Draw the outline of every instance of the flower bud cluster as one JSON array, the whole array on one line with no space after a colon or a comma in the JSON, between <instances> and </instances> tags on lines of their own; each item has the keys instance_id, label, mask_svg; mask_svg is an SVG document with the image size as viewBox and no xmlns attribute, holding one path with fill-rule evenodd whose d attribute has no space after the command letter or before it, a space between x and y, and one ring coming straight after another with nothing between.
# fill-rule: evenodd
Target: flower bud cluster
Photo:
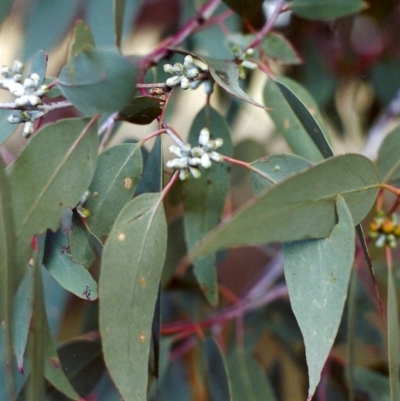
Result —
<instances>
[{"instance_id":1,"label":"flower bud cluster","mask_svg":"<svg viewBox=\"0 0 400 401\"><path fill-rule=\"evenodd\" d=\"M393 213L390 217L386 216L383 211L379 211L369 226L369 235L372 239L376 239L375 246L380 248L384 246L388 246L394 249L397 245L397 239L400 238L400 226L397 214Z\"/></svg>"},{"instance_id":2,"label":"flower bud cluster","mask_svg":"<svg viewBox=\"0 0 400 401\"><path fill-rule=\"evenodd\" d=\"M16 59L12 68L6 66L0 67L0 73L4 79L0 79L0 84L3 88L8 90L15 98L15 107L23 109L8 117L8 122L14 124L24 123L24 127L23 134L26 139L34 132L33 121L41 117L45 114L42 110L38 110L37 107L43 103L41 99L49 90L49 86L41 84L42 79L37 73L33 73L28 77L23 79L24 64Z\"/></svg>"},{"instance_id":3,"label":"flower bud cluster","mask_svg":"<svg viewBox=\"0 0 400 401\"><path fill-rule=\"evenodd\" d=\"M208 128L204 128L200 131L199 140L199 146L193 147L189 144L185 144L179 147L174 145L169 146L169 151L179 157L169 160L166 164L167 167L173 169L180 170L179 174L180 180L186 180L190 172L194 178L199 178L201 175L200 166L208 170L212 165L212 161L217 162L223 162L223 156L215 150L222 146L223 141L220 137L213 140L210 139L210 132Z\"/></svg>"},{"instance_id":4,"label":"flower bud cluster","mask_svg":"<svg viewBox=\"0 0 400 401\"><path fill-rule=\"evenodd\" d=\"M165 72L174 75L166 80L166 86L173 87L180 84L181 88L186 90L191 87L191 81L196 78L200 73L198 68L193 63L193 58L191 55L187 55L184 59L184 64L176 63L173 65L169 64L165 64L163 67Z\"/></svg>"},{"instance_id":5,"label":"flower bud cluster","mask_svg":"<svg viewBox=\"0 0 400 401\"><path fill-rule=\"evenodd\" d=\"M86 219L87 218L91 216L91 214L90 210L83 207L83 204L86 202L90 195L90 191L88 189L82 196L76 207L76 211L81 217Z\"/></svg>"},{"instance_id":6,"label":"flower bud cluster","mask_svg":"<svg viewBox=\"0 0 400 401\"><path fill-rule=\"evenodd\" d=\"M239 66L239 78L241 79L245 79L246 75L245 68L250 69L252 70L257 69L257 64L249 60L254 56L254 49L250 48L243 52L239 46L235 44L233 45L232 46L232 52L234 56L237 61L240 61Z\"/></svg>"}]
</instances>

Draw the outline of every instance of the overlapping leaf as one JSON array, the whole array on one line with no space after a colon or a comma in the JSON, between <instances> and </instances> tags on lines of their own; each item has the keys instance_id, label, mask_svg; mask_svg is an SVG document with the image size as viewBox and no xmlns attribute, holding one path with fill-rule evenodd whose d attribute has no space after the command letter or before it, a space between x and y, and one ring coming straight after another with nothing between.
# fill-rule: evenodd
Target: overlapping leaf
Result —
<instances>
[{"instance_id":1,"label":"overlapping leaf","mask_svg":"<svg viewBox=\"0 0 400 401\"><path fill-rule=\"evenodd\" d=\"M328 236L336 222L334 199L340 194L344 197L352 215L354 224L358 224L371 209L379 188L380 181L376 169L370 160L360 155L354 154L349 154L331 158L324 161L283 181L270 189L263 192L237 210L231 218L210 232L189 254L192 260L197 257L211 253L219 249L240 244L259 244L275 241L283 242L309 238L322 238Z\"/></svg>"},{"instance_id":2,"label":"overlapping leaf","mask_svg":"<svg viewBox=\"0 0 400 401\"><path fill-rule=\"evenodd\" d=\"M272 32L267 35L262 42L262 48L266 55L271 58L274 59L283 64L293 65L302 63L302 61L289 41L282 35L276 32Z\"/></svg>"},{"instance_id":3,"label":"overlapping leaf","mask_svg":"<svg viewBox=\"0 0 400 401\"><path fill-rule=\"evenodd\" d=\"M167 227L160 194L143 194L134 199L123 208L110 233L103 252L99 289L100 297L100 329L102 337L105 362L116 385L125 401L146 401L148 363L153 315L166 251L167 237ZM135 385L132 385L132 378L135 378Z\"/></svg>"},{"instance_id":4,"label":"overlapping leaf","mask_svg":"<svg viewBox=\"0 0 400 401\"><path fill-rule=\"evenodd\" d=\"M309 378L308 400L311 400L320 379L320 375L335 339L342 315L355 254L355 235L354 224L350 212L342 196L337 196L336 207L338 218L338 223L327 238L286 243L283 246L285 278L287 282L292 309L302 332L305 344Z\"/></svg>"},{"instance_id":5,"label":"overlapping leaf","mask_svg":"<svg viewBox=\"0 0 400 401\"><path fill-rule=\"evenodd\" d=\"M96 124L89 125L89 119L72 119L70 120L63 120L47 126L38 133L31 141L8 171L14 210L14 215L17 244L19 249L17 262L20 269L24 269L30 256L30 245L31 237L35 234L44 232L49 228L56 231L60 223L61 216L66 208L75 206L91 182L97 162L97 150L98 142Z\"/></svg>"},{"instance_id":6,"label":"overlapping leaf","mask_svg":"<svg viewBox=\"0 0 400 401\"><path fill-rule=\"evenodd\" d=\"M209 170L202 170L202 176L198 179L190 178L185 182L184 217L185 238L188 249L193 248L200 239L208 232L219 223L228 191L229 179L229 172L226 165L214 162ZM230 156L232 152L232 146L229 129L223 117L210 107L205 107L198 114L193 122L189 136L189 142L195 147L198 143L199 133L202 128L207 127L210 131L212 138L223 138L223 146L217 150L222 154ZM194 272L202 290L211 304L216 304L218 300L217 278L215 268L215 254L194 260Z\"/></svg>"},{"instance_id":7,"label":"overlapping leaf","mask_svg":"<svg viewBox=\"0 0 400 401\"><path fill-rule=\"evenodd\" d=\"M246 20L251 19L255 14L259 14L261 11L261 7L264 0L223 0L225 4L229 7L236 13Z\"/></svg>"},{"instance_id":8,"label":"overlapping leaf","mask_svg":"<svg viewBox=\"0 0 400 401\"><path fill-rule=\"evenodd\" d=\"M400 179L400 163L399 159L400 145L400 127L398 127L388 134L381 146L378 153L377 168L380 175L383 181L388 182L392 182Z\"/></svg>"},{"instance_id":9,"label":"overlapping leaf","mask_svg":"<svg viewBox=\"0 0 400 401\"><path fill-rule=\"evenodd\" d=\"M149 124L162 113L159 104L161 100L155 97L143 96L136 96L132 100L119 114L120 119L131 123L136 124L142 125Z\"/></svg>"},{"instance_id":10,"label":"overlapping leaf","mask_svg":"<svg viewBox=\"0 0 400 401\"><path fill-rule=\"evenodd\" d=\"M70 61L75 57L82 51L89 49L95 49L95 44L94 39L89 27L82 21L78 21L75 25L73 31L73 40L71 44L68 59ZM70 67L74 66L70 63Z\"/></svg>"}]
</instances>

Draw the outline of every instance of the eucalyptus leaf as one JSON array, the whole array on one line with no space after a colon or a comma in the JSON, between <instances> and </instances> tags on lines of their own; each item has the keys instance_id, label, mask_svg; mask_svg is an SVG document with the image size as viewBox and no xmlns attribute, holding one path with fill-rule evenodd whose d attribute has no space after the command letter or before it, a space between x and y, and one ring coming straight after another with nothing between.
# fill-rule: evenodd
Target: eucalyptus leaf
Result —
<instances>
[{"instance_id":1,"label":"eucalyptus leaf","mask_svg":"<svg viewBox=\"0 0 400 401\"><path fill-rule=\"evenodd\" d=\"M283 244L284 265L285 277L288 288L291 305L304 338L309 377L308 400L311 400L320 379L321 372L334 342L342 316L355 253L355 232L352 217L344 199L338 195L336 203L336 208L338 216L338 223L333 229L328 238L287 243Z\"/></svg>"},{"instance_id":2,"label":"eucalyptus leaf","mask_svg":"<svg viewBox=\"0 0 400 401\"><path fill-rule=\"evenodd\" d=\"M149 124L156 118L161 114L160 99L155 97L145 96L138 96L133 98L131 102L119 113L119 118L125 121L135 124L144 125Z\"/></svg>"},{"instance_id":3,"label":"eucalyptus leaf","mask_svg":"<svg viewBox=\"0 0 400 401\"><path fill-rule=\"evenodd\" d=\"M371 161L363 156L356 154L349 154L334 157L326 160L279 183L275 186L261 193L238 209L228 220L218 226L202 239L189 254L191 260L196 258L230 246L244 244L260 244L277 241L281 242L312 238L326 238L336 223L336 217L334 201L337 195L343 195L350 210L355 224L359 224L371 208L379 189L380 181L375 168Z\"/></svg>"},{"instance_id":4,"label":"eucalyptus leaf","mask_svg":"<svg viewBox=\"0 0 400 401\"><path fill-rule=\"evenodd\" d=\"M100 297L100 330L102 337L105 362L116 385L125 401L142 401L146 399L149 355L153 315L166 251L167 237L167 228L161 194L144 194L135 198L122 209L110 233L103 252L99 289ZM133 376L136 384L132 386Z\"/></svg>"},{"instance_id":5,"label":"eucalyptus leaf","mask_svg":"<svg viewBox=\"0 0 400 401\"><path fill-rule=\"evenodd\" d=\"M3 1L0 7L0 25L2 24L7 17L14 3L14 1L12 0L3 0Z\"/></svg>"},{"instance_id":6,"label":"eucalyptus leaf","mask_svg":"<svg viewBox=\"0 0 400 401\"><path fill-rule=\"evenodd\" d=\"M211 396L212 401L228 401L232 400L232 392L226 363L219 346L212 337L208 337L205 342L204 347L204 352L206 363L207 373Z\"/></svg>"},{"instance_id":7,"label":"eucalyptus leaf","mask_svg":"<svg viewBox=\"0 0 400 401\"><path fill-rule=\"evenodd\" d=\"M291 44L284 36L280 34L275 32L271 32L264 38L261 45L263 50L268 57L276 60L282 64L292 65L301 64L302 60L301 59Z\"/></svg>"},{"instance_id":8,"label":"eucalyptus leaf","mask_svg":"<svg viewBox=\"0 0 400 401\"><path fill-rule=\"evenodd\" d=\"M34 136L15 162L9 167L8 171L14 210L15 229L18 248L17 262L20 269L24 268L30 256L30 242L33 235L45 232L48 228L56 231L60 224L61 217L65 209L69 207L75 207L84 192L88 187L92 179L97 161L97 150L98 142L96 124L90 123L88 119L72 119L60 121L46 126Z\"/></svg>"},{"instance_id":9,"label":"eucalyptus leaf","mask_svg":"<svg viewBox=\"0 0 400 401\"><path fill-rule=\"evenodd\" d=\"M250 20L253 16L262 12L262 6L263 0L223 0L224 3L236 13L241 17L246 20Z\"/></svg>"},{"instance_id":10,"label":"eucalyptus leaf","mask_svg":"<svg viewBox=\"0 0 400 401\"><path fill-rule=\"evenodd\" d=\"M377 168L380 176L383 182L392 182L396 181L400 179L400 162L398 157L400 150L400 127L397 127L386 136L380 148L378 153Z\"/></svg>"},{"instance_id":11,"label":"eucalyptus leaf","mask_svg":"<svg viewBox=\"0 0 400 401\"><path fill-rule=\"evenodd\" d=\"M8 110L0 110L0 144L1 144L7 140L15 131L18 127L18 124L12 124L8 122L8 117L13 114L12 111Z\"/></svg>"},{"instance_id":12,"label":"eucalyptus leaf","mask_svg":"<svg viewBox=\"0 0 400 401\"><path fill-rule=\"evenodd\" d=\"M38 87L44 83L46 75L47 65L48 61L48 57L47 53L41 50L39 50L33 57L28 75L35 73L39 75Z\"/></svg>"},{"instance_id":13,"label":"eucalyptus leaf","mask_svg":"<svg viewBox=\"0 0 400 401\"><path fill-rule=\"evenodd\" d=\"M184 184L185 195L184 200L184 222L185 238L188 249L192 249L201 238L219 223L228 192L230 172L224 164L214 162L209 170L202 169L201 177L197 179L190 177ZM212 108L206 106L198 113L193 122L189 135L189 142L194 146L198 145L200 131L205 127L209 129L212 139L220 138L224 141L222 147L216 150L220 153L229 156L233 151L229 128L224 118ZM215 255L210 255L206 257L194 260L194 273L207 300L214 305L218 303L218 289L215 262Z\"/></svg>"},{"instance_id":14,"label":"eucalyptus leaf","mask_svg":"<svg viewBox=\"0 0 400 401\"><path fill-rule=\"evenodd\" d=\"M136 69L135 65L127 60L114 50L107 50L85 49L72 59L68 65L64 66L57 81L60 88L67 99L71 102L83 113L87 115L93 115L99 113L111 114L124 108L128 103L136 90L135 84L136 78Z\"/></svg>"},{"instance_id":15,"label":"eucalyptus leaf","mask_svg":"<svg viewBox=\"0 0 400 401\"><path fill-rule=\"evenodd\" d=\"M114 21L115 37L115 41L116 45L120 50L121 46L122 37L123 33L124 15L126 7L126 0L114 0Z\"/></svg>"},{"instance_id":16,"label":"eucalyptus leaf","mask_svg":"<svg viewBox=\"0 0 400 401\"><path fill-rule=\"evenodd\" d=\"M91 32L89 26L82 21L78 21L73 28L73 39L70 48L68 58L69 62L81 52L88 49L91 50L95 48L95 43ZM71 63L69 68L73 68L73 64Z\"/></svg>"},{"instance_id":17,"label":"eucalyptus leaf","mask_svg":"<svg viewBox=\"0 0 400 401\"><path fill-rule=\"evenodd\" d=\"M342 17L354 14L361 11L367 7L367 4L361 0L336 0L333 2L329 0L294 0L291 5L291 9L295 15L299 16L306 19L314 19L318 20L323 19L330 19Z\"/></svg>"}]
</instances>

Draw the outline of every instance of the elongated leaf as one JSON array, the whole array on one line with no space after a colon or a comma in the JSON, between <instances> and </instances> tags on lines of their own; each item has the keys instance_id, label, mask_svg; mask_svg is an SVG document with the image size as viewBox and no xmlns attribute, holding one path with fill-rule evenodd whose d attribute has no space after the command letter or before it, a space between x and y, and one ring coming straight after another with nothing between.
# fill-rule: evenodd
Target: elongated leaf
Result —
<instances>
[{"instance_id":1,"label":"elongated leaf","mask_svg":"<svg viewBox=\"0 0 400 401\"><path fill-rule=\"evenodd\" d=\"M272 180L266 180L265 178L254 172L251 173L251 182L253 194L257 195L262 191L274 185L273 181L276 183L294 174L311 166L311 162L298 156L290 154L276 154L269 157L263 158L252 163L253 167L268 175Z\"/></svg>"},{"instance_id":2,"label":"elongated leaf","mask_svg":"<svg viewBox=\"0 0 400 401\"><path fill-rule=\"evenodd\" d=\"M73 40L70 49L68 57L68 61L70 61L75 57L82 51L89 49L91 50L95 48L95 43L91 32L89 27L82 21L78 21L75 25L73 31ZM69 68L73 68L73 63L71 63ZM73 74L72 70L69 72Z\"/></svg>"},{"instance_id":3,"label":"elongated leaf","mask_svg":"<svg viewBox=\"0 0 400 401\"><path fill-rule=\"evenodd\" d=\"M28 75L35 73L39 75L40 78L38 82L38 86L43 84L45 80L47 67L48 60L48 56L47 53L42 50L39 50L34 56L31 62L30 69Z\"/></svg>"},{"instance_id":4,"label":"elongated leaf","mask_svg":"<svg viewBox=\"0 0 400 401\"><path fill-rule=\"evenodd\" d=\"M9 110L0 110L0 144L1 144L7 140L14 132L18 127L18 124L10 124L8 121L8 117L12 114L14 114Z\"/></svg>"},{"instance_id":5,"label":"elongated leaf","mask_svg":"<svg viewBox=\"0 0 400 401\"><path fill-rule=\"evenodd\" d=\"M400 350L399 341L400 334L399 327L397 297L394 280L392 265L391 260L388 264L388 296L387 302L388 340L389 368L389 377L391 401L397 401L398 399L399 366L399 354Z\"/></svg>"},{"instance_id":6,"label":"elongated leaf","mask_svg":"<svg viewBox=\"0 0 400 401\"><path fill-rule=\"evenodd\" d=\"M361 155L349 154L331 158L324 161L283 181L277 185L259 194L236 211L229 220L218 226L207 235L189 254L191 260L199 256L207 254L226 247L242 244L259 244L276 241L282 242L310 238L326 238L336 223L334 200L338 195L342 195L345 199L353 218L354 224L358 224L371 209L379 188L380 181L377 173L371 161Z\"/></svg>"},{"instance_id":7,"label":"elongated leaf","mask_svg":"<svg viewBox=\"0 0 400 401\"><path fill-rule=\"evenodd\" d=\"M337 0L333 1L327 0L294 0L291 6L293 13L301 17L308 19L332 19L354 14L366 8L367 4L361 0Z\"/></svg>"},{"instance_id":8,"label":"elongated leaf","mask_svg":"<svg viewBox=\"0 0 400 401\"><path fill-rule=\"evenodd\" d=\"M134 199L123 208L116 221L107 240L103 253L99 290L100 296L100 330L102 337L105 362L116 385L125 401L142 401L146 399L149 352L152 320L166 249L167 237L167 228L160 194L143 194ZM135 378L135 385L132 385L132 378Z\"/></svg>"},{"instance_id":9,"label":"elongated leaf","mask_svg":"<svg viewBox=\"0 0 400 401\"><path fill-rule=\"evenodd\" d=\"M213 401L228 401L232 400L232 396L231 385L229 380L227 368L225 360L219 347L215 340L211 337L208 337L205 342L204 347L204 351L207 369L208 379L210 387L211 397Z\"/></svg>"},{"instance_id":10,"label":"elongated leaf","mask_svg":"<svg viewBox=\"0 0 400 401\"><path fill-rule=\"evenodd\" d=\"M228 369L231 387L232 389L232 401L240 401L244 400L249 401L257 401L261 400L268 401L275 401L276 399L270 383L265 371L255 359L241 347L237 347L227 359Z\"/></svg>"},{"instance_id":11,"label":"elongated leaf","mask_svg":"<svg viewBox=\"0 0 400 401\"><path fill-rule=\"evenodd\" d=\"M131 102L119 113L119 118L125 121L135 124L144 125L149 124L156 118L161 114L160 99L155 97L145 96L138 96L133 98Z\"/></svg>"},{"instance_id":12,"label":"elongated leaf","mask_svg":"<svg viewBox=\"0 0 400 401\"><path fill-rule=\"evenodd\" d=\"M294 65L303 63L302 61L289 41L282 35L276 32L272 32L267 35L262 42L262 48L266 55L270 58L274 59L283 64Z\"/></svg>"},{"instance_id":13,"label":"elongated leaf","mask_svg":"<svg viewBox=\"0 0 400 401\"><path fill-rule=\"evenodd\" d=\"M58 229L57 233L53 234L49 232L46 237L46 250L43 262L49 272L62 287L81 298L88 300L93 300L97 299L97 284L87 270L82 266L75 264L70 256L67 252L68 246L68 237Z\"/></svg>"},{"instance_id":14,"label":"elongated leaf","mask_svg":"<svg viewBox=\"0 0 400 401\"><path fill-rule=\"evenodd\" d=\"M1 5L0 8L0 25L2 24L8 15L11 9L13 4L13 0L4 0Z\"/></svg>"},{"instance_id":15,"label":"elongated leaf","mask_svg":"<svg viewBox=\"0 0 400 401\"><path fill-rule=\"evenodd\" d=\"M125 0L114 0L114 20L115 38L115 42L117 47L120 48L121 46L122 36L123 32L124 14L125 10L126 2Z\"/></svg>"},{"instance_id":16,"label":"elongated leaf","mask_svg":"<svg viewBox=\"0 0 400 401\"><path fill-rule=\"evenodd\" d=\"M59 86L66 98L74 104L74 106L87 115L93 115L99 113L111 114L116 111L123 109L128 103L136 90L135 86L136 70L135 65L128 61L115 51L111 50L106 50L86 49L81 52L66 66L62 68L58 81Z\"/></svg>"},{"instance_id":17,"label":"elongated leaf","mask_svg":"<svg viewBox=\"0 0 400 401\"><path fill-rule=\"evenodd\" d=\"M269 79L264 89L264 103L272 109L268 113L275 125L279 133L281 133L293 151L300 156L315 162L321 161L323 156L303 125L299 117L294 110L286 97L288 91L292 93L291 99L295 96L300 102L306 105L308 110L311 111L316 120L318 125L326 132L322 118L318 112L318 108L315 102L305 89L298 84L286 78L280 78L279 82L281 86L276 82ZM286 91L282 92L282 88L286 88Z\"/></svg>"},{"instance_id":18,"label":"elongated leaf","mask_svg":"<svg viewBox=\"0 0 400 401\"><path fill-rule=\"evenodd\" d=\"M383 181L386 182L396 181L396 180L400 179L400 162L398 157L400 150L400 127L398 127L387 135L380 148L378 153L377 168L380 175Z\"/></svg>"},{"instance_id":19,"label":"elongated leaf","mask_svg":"<svg viewBox=\"0 0 400 401\"><path fill-rule=\"evenodd\" d=\"M229 93L242 100L254 105L265 109L266 107L260 104L253 99L246 93L242 90L239 84L239 70L238 65L234 62L230 60L221 60L204 57L199 58L207 65L212 76L216 83Z\"/></svg>"},{"instance_id":20,"label":"elongated leaf","mask_svg":"<svg viewBox=\"0 0 400 401\"><path fill-rule=\"evenodd\" d=\"M69 120L63 120L47 126L34 136L31 141L8 171L12 195L17 243L19 249L17 262L20 270L24 268L30 256L30 245L31 237L35 234L44 232L49 228L56 231L59 226L61 217L66 208L75 206L84 192L88 188L93 176L97 160L97 150L98 142L96 124L88 125L89 119L73 119Z\"/></svg>"},{"instance_id":21,"label":"elongated leaf","mask_svg":"<svg viewBox=\"0 0 400 401\"><path fill-rule=\"evenodd\" d=\"M336 206L338 217L338 222L327 239L314 240L286 243L283 246L285 278L288 286L291 305L304 338L309 376L309 382L308 399L311 400L320 379L321 372L334 342L341 319L346 298L348 286L354 259L355 245L355 232L351 214L343 198L338 196Z\"/></svg>"},{"instance_id":22,"label":"elongated leaf","mask_svg":"<svg viewBox=\"0 0 400 401\"><path fill-rule=\"evenodd\" d=\"M226 165L214 162L209 170L202 170L202 176L198 179L190 178L184 183L185 189L184 207L185 211L184 218L185 239L188 249L192 249L201 238L219 223L228 191L229 181L229 172ZM189 136L189 141L193 146L197 146L200 130L205 127L209 128L212 139L219 138L223 139L223 146L217 151L229 157L232 153L232 146L229 129L223 117L210 107L204 107L197 115L192 125ZM194 260L194 272L202 290L209 302L215 305L218 301L218 294L217 277L215 267L215 255L211 255Z\"/></svg>"},{"instance_id":23,"label":"elongated leaf","mask_svg":"<svg viewBox=\"0 0 400 401\"><path fill-rule=\"evenodd\" d=\"M224 3L245 20L251 19L255 14L259 14L262 11L261 6L264 0L223 0Z\"/></svg>"}]
</instances>

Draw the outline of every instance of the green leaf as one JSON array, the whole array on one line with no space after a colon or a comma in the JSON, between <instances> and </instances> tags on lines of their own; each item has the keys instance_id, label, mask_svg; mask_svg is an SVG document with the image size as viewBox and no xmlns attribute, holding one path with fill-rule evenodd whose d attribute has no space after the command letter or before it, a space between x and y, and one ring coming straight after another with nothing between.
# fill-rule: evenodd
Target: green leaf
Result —
<instances>
[{"instance_id":1,"label":"green leaf","mask_svg":"<svg viewBox=\"0 0 400 401\"><path fill-rule=\"evenodd\" d=\"M8 171L14 210L15 229L18 249L17 262L20 270L25 268L30 256L30 243L33 234L44 233L48 228L54 231L58 229L61 217L65 209L75 207L84 192L88 188L93 176L97 160L97 152L98 142L96 124L90 123L88 119L69 119L48 125L35 135L15 162L10 166Z\"/></svg>"},{"instance_id":2,"label":"green leaf","mask_svg":"<svg viewBox=\"0 0 400 401\"><path fill-rule=\"evenodd\" d=\"M337 195L343 195L350 210L355 224L359 224L371 208L379 189L380 181L374 166L370 160L358 154L349 154L330 158L308 169L288 178L270 189L263 192L249 201L236 211L229 220L219 225L206 236L189 254L191 261L195 258L230 246L242 244L261 244L277 241L281 242L312 238L326 238L336 223L336 217L334 201Z\"/></svg>"},{"instance_id":3,"label":"green leaf","mask_svg":"<svg viewBox=\"0 0 400 401\"><path fill-rule=\"evenodd\" d=\"M0 25L2 24L7 17L13 5L14 1L12 0L3 0L1 5L0 8Z\"/></svg>"},{"instance_id":4,"label":"green leaf","mask_svg":"<svg viewBox=\"0 0 400 401\"><path fill-rule=\"evenodd\" d=\"M38 82L38 86L43 84L45 80L47 67L48 59L48 55L44 51L40 50L34 56L31 63L30 70L28 74L29 75L34 73L38 74L40 78Z\"/></svg>"},{"instance_id":5,"label":"green leaf","mask_svg":"<svg viewBox=\"0 0 400 401\"><path fill-rule=\"evenodd\" d=\"M282 134L293 151L300 156L315 162L321 161L323 156L305 128L301 120L292 106L297 98L296 104L303 103L315 118L318 125L323 128L323 132L326 132L323 120L319 112L316 104L307 91L298 84L286 78L280 78L279 83L269 79L264 89L264 101L266 105L272 109L268 113L277 128L278 132ZM289 93L293 94L290 97ZM292 101L292 105L289 101Z\"/></svg>"},{"instance_id":6,"label":"green leaf","mask_svg":"<svg viewBox=\"0 0 400 401\"><path fill-rule=\"evenodd\" d=\"M271 32L264 38L261 44L263 50L268 57L274 59L283 64L294 65L303 63L302 61L289 41L284 36L280 34L275 32Z\"/></svg>"},{"instance_id":7,"label":"green leaf","mask_svg":"<svg viewBox=\"0 0 400 401\"><path fill-rule=\"evenodd\" d=\"M99 113L111 114L124 108L132 98L135 91L136 69L134 64L130 62L115 51L111 50L106 50L86 49L81 52L65 66L63 68L58 79L58 85L68 100L83 113L87 115L91 115Z\"/></svg>"},{"instance_id":8,"label":"green leaf","mask_svg":"<svg viewBox=\"0 0 400 401\"><path fill-rule=\"evenodd\" d=\"M159 105L160 99L155 97L145 96L138 96L133 98L131 102L119 113L119 118L124 121L130 122L130 123L142 125L149 124L156 118L160 115L162 110Z\"/></svg>"},{"instance_id":9,"label":"green leaf","mask_svg":"<svg viewBox=\"0 0 400 401\"><path fill-rule=\"evenodd\" d=\"M239 99L240 99L258 107L265 109L265 106L260 104L250 97L247 93L243 91L239 84L239 70L238 65L234 62L230 60L222 60L214 59L206 57L200 57L196 55L196 57L200 58L209 68L210 73L212 77L219 86Z\"/></svg>"},{"instance_id":10,"label":"green leaf","mask_svg":"<svg viewBox=\"0 0 400 401\"><path fill-rule=\"evenodd\" d=\"M223 0L224 3L236 13L241 17L246 20L250 19L256 15L262 12L262 6L263 0Z\"/></svg>"},{"instance_id":11,"label":"green leaf","mask_svg":"<svg viewBox=\"0 0 400 401\"><path fill-rule=\"evenodd\" d=\"M71 230L69 234L70 251L72 259L76 264L84 266L87 269L89 269L95 259L94 246L95 241L98 241L94 237L82 223L82 219L77 213L73 213L71 224Z\"/></svg>"},{"instance_id":12,"label":"green leaf","mask_svg":"<svg viewBox=\"0 0 400 401\"><path fill-rule=\"evenodd\" d=\"M279 182L293 174L294 174L311 166L311 162L296 155L288 154L277 154L263 158L252 163L253 167L262 172L272 179L269 181L264 178L255 172L251 172L251 183L253 194L257 195L264 190L274 185L272 181Z\"/></svg>"},{"instance_id":13,"label":"green leaf","mask_svg":"<svg viewBox=\"0 0 400 401\"><path fill-rule=\"evenodd\" d=\"M400 162L398 157L400 150L400 128L399 126L387 135L382 144L380 148L378 153L377 168L380 176L383 182L392 182L396 181L400 179Z\"/></svg>"},{"instance_id":14,"label":"green leaf","mask_svg":"<svg viewBox=\"0 0 400 401\"><path fill-rule=\"evenodd\" d=\"M342 316L355 253L355 234L354 225L350 211L342 197L338 195L336 205L338 217L338 223L333 229L329 237L317 240L308 240L283 244L284 266L285 278L287 283L291 305L304 338L309 376L308 400L311 400L320 379L321 372L334 342Z\"/></svg>"},{"instance_id":15,"label":"green leaf","mask_svg":"<svg viewBox=\"0 0 400 401\"><path fill-rule=\"evenodd\" d=\"M1 144L7 140L15 131L18 127L18 124L11 124L8 122L8 118L12 113L13 115L12 111L8 110L0 110L0 144Z\"/></svg>"},{"instance_id":16,"label":"green leaf","mask_svg":"<svg viewBox=\"0 0 400 401\"><path fill-rule=\"evenodd\" d=\"M257 401L261 400L268 401L275 401L276 399L271 385L265 371L259 363L254 359L252 355L248 353L241 347L236 347L227 359L227 361L229 376L232 392L232 401Z\"/></svg>"},{"instance_id":17,"label":"green leaf","mask_svg":"<svg viewBox=\"0 0 400 401\"><path fill-rule=\"evenodd\" d=\"M70 49L68 57L69 62L81 52L85 50L91 50L95 48L95 43L91 32L89 26L82 21L78 21L73 28L73 40ZM68 66L71 68L74 68L72 63ZM72 74L74 73L70 71Z\"/></svg>"},{"instance_id":18,"label":"green leaf","mask_svg":"<svg viewBox=\"0 0 400 401\"><path fill-rule=\"evenodd\" d=\"M166 252L167 236L167 229L161 194L143 194L129 202L120 213L110 233L103 252L99 289L100 299L100 330L102 337L105 362L116 385L125 401L142 401L146 399L149 354L153 314ZM132 378L135 378L135 386L132 385Z\"/></svg>"},{"instance_id":19,"label":"green leaf","mask_svg":"<svg viewBox=\"0 0 400 401\"><path fill-rule=\"evenodd\" d=\"M232 393L226 363L219 346L212 337L208 337L205 342L204 347L204 352L206 363L207 373L211 396L212 401L228 401L232 400Z\"/></svg>"},{"instance_id":20,"label":"green leaf","mask_svg":"<svg viewBox=\"0 0 400 401\"><path fill-rule=\"evenodd\" d=\"M123 30L124 18L124 14L126 6L126 0L114 0L114 19L115 37L115 41L116 45L120 50L121 46L121 45Z\"/></svg>"},{"instance_id":21,"label":"green leaf","mask_svg":"<svg viewBox=\"0 0 400 401\"><path fill-rule=\"evenodd\" d=\"M91 215L87 220L91 230L100 240L103 235L108 234L119 212L126 203L131 200L140 181L142 174L142 159L141 148L135 143L117 145L104 151L99 157L98 164L94 177L89 189L91 194L84 206L90 210Z\"/></svg>"},{"instance_id":22,"label":"green leaf","mask_svg":"<svg viewBox=\"0 0 400 401\"><path fill-rule=\"evenodd\" d=\"M55 233L48 232L46 239L46 250L43 262L49 272L58 283L64 288L79 297L88 300L95 300L98 296L96 283L90 274L84 267L74 263L71 257L67 252L68 246L69 245L68 238L60 229Z\"/></svg>"},{"instance_id":23,"label":"green leaf","mask_svg":"<svg viewBox=\"0 0 400 401\"><path fill-rule=\"evenodd\" d=\"M332 2L331 0L294 0L291 5L291 9L295 15L299 16L306 19L328 19L337 18L357 13L365 9L367 5L363 0L336 0Z\"/></svg>"},{"instance_id":24,"label":"green leaf","mask_svg":"<svg viewBox=\"0 0 400 401\"><path fill-rule=\"evenodd\" d=\"M388 332L388 345L389 367L389 377L391 401L397 401L398 399L399 364L399 354L400 350L399 341L400 334L399 327L397 296L394 281L394 273L391 264L388 263L388 279L387 310Z\"/></svg>"},{"instance_id":25,"label":"green leaf","mask_svg":"<svg viewBox=\"0 0 400 401\"><path fill-rule=\"evenodd\" d=\"M206 234L220 222L223 209L228 191L230 174L227 166L221 163L214 162L209 170L202 169L202 176L197 179L190 177L184 184L185 191L184 206L184 225L186 242L188 249L192 249ZM206 106L198 113L193 122L189 135L189 141L193 146L197 146L200 132L202 128L207 127L211 134L211 139L219 138L223 139L223 146L217 152L228 156L232 155L232 145L229 128L224 118L212 108ZM210 255L206 257L194 260L194 273L200 285L201 289L210 303L214 305L218 303L218 287L215 266L215 255Z\"/></svg>"}]
</instances>

